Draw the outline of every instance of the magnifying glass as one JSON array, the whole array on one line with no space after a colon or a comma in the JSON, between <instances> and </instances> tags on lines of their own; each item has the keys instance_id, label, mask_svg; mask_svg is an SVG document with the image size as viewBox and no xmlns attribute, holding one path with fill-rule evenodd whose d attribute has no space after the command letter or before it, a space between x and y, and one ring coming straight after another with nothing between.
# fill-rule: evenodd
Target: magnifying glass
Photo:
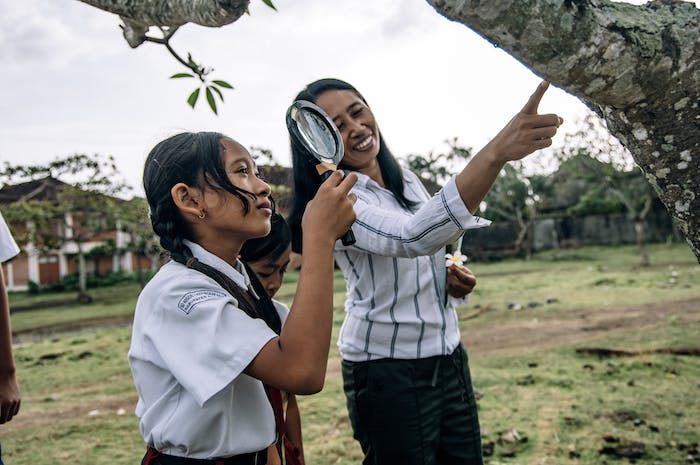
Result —
<instances>
[{"instance_id":1,"label":"magnifying glass","mask_svg":"<svg viewBox=\"0 0 700 465\"><path fill-rule=\"evenodd\" d=\"M286 115L286 123L294 145L304 147L303 152L307 154L311 163L315 166L323 182L335 171L344 153L344 148L341 136L335 125L325 112L318 106L310 102L302 100L296 100L289 108ZM341 238L342 244L348 246L355 243L355 238L352 230L348 230Z\"/></svg>"}]
</instances>

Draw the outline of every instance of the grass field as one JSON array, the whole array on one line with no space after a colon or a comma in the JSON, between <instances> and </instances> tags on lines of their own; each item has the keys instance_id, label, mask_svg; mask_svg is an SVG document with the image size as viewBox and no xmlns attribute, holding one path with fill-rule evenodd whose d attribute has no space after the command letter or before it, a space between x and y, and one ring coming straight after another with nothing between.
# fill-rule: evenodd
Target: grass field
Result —
<instances>
[{"instance_id":1,"label":"grass field","mask_svg":"<svg viewBox=\"0 0 700 465\"><path fill-rule=\"evenodd\" d=\"M653 353L654 349L700 348L700 266L685 245L656 245L651 247L652 268L637 268L634 248L589 248L537 255L532 260L471 264L480 281L469 305L459 308L464 342L469 351L488 464L601 464L605 463L680 464L700 462L700 358L693 356ZM66 306L15 313L12 318L17 337L16 357L23 396L21 414L0 429L4 457L8 465L63 464L138 464L144 448L133 412L136 399L126 359L130 331L128 324L138 289L134 284L96 290L94 304L79 307ZM361 461L361 452L351 436L342 393L337 350L331 349L326 386L320 394L300 399L308 464L355 464ZM605 358L577 353L575 349L585 347L640 351L639 355ZM11 305L29 305L38 301L66 299L66 295L31 296L12 294ZM335 332L341 323L344 284L336 277ZM282 300L291 300L297 275L290 273L279 295Z\"/></svg>"}]
</instances>

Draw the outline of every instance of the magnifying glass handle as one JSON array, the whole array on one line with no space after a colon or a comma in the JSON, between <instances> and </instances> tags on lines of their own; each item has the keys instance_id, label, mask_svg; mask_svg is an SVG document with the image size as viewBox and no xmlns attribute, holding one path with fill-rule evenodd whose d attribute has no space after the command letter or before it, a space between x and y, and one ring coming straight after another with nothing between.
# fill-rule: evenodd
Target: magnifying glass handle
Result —
<instances>
[{"instance_id":1,"label":"magnifying glass handle","mask_svg":"<svg viewBox=\"0 0 700 465\"><path fill-rule=\"evenodd\" d=\"M350 228L341 238L341 241L344 246L348 246L353 245L356 241L354 234ZM326 180L331 176L333 172L332 170L328 170L321 174L322 182Z\"/></svg>"}]
</instances>

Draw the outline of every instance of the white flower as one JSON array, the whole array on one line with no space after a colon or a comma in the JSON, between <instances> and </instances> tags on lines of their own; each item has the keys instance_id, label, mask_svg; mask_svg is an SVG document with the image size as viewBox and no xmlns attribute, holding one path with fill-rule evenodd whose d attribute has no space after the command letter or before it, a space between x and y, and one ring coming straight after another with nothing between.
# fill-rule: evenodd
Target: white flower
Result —
<instances>
[{"instance_id":1,"label":"white flower","mask_svg":"<svg viewBox=\"0 0 700 465\"><path fill-rule=\"evenodd\" d=\"M458 267L464 267L464 263L467 262L468 258L467 256L462 254L460 251L456 251L453 255L449 253L445 254L446 261L445 266L449 268L450 266L455 265Z\"/></svg>"}]
</instances>

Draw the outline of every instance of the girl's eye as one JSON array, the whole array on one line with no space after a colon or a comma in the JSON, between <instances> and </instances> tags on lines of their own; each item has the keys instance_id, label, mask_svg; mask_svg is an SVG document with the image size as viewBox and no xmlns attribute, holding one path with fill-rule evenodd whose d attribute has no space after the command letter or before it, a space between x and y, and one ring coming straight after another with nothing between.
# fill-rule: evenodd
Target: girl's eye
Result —
<instances>
[{"instance_id":1,"label":"girl's eye","mask_svg":"<svg viewBox=\"0 0 700 465\"><path fill-rule=\"evenodd\" d=\"M236 173L243 174L248 174L249 170L247 167L243 166L236 170Z\"/></svg>"},{"instance_id":2,"label":"girl's eye","mask_svg":"<svg viewBox=\"0 0 700 465\"><path fill-rule=\"evenodd\" d=\"M272 273L259 273L259 276L262 278L268 278L272 276Z\"/></svg>"},{"instance_id":3,"label":"girl's eye","mask_svg":"<svg viewBox=\"0 0 700 465\"><path fill-rule=\"evenodd\" d=\"M338 131L342 131L343 130L345 126L344 123L341 123L337 125L337 127Z\"/></svg>"}]
</instances>

